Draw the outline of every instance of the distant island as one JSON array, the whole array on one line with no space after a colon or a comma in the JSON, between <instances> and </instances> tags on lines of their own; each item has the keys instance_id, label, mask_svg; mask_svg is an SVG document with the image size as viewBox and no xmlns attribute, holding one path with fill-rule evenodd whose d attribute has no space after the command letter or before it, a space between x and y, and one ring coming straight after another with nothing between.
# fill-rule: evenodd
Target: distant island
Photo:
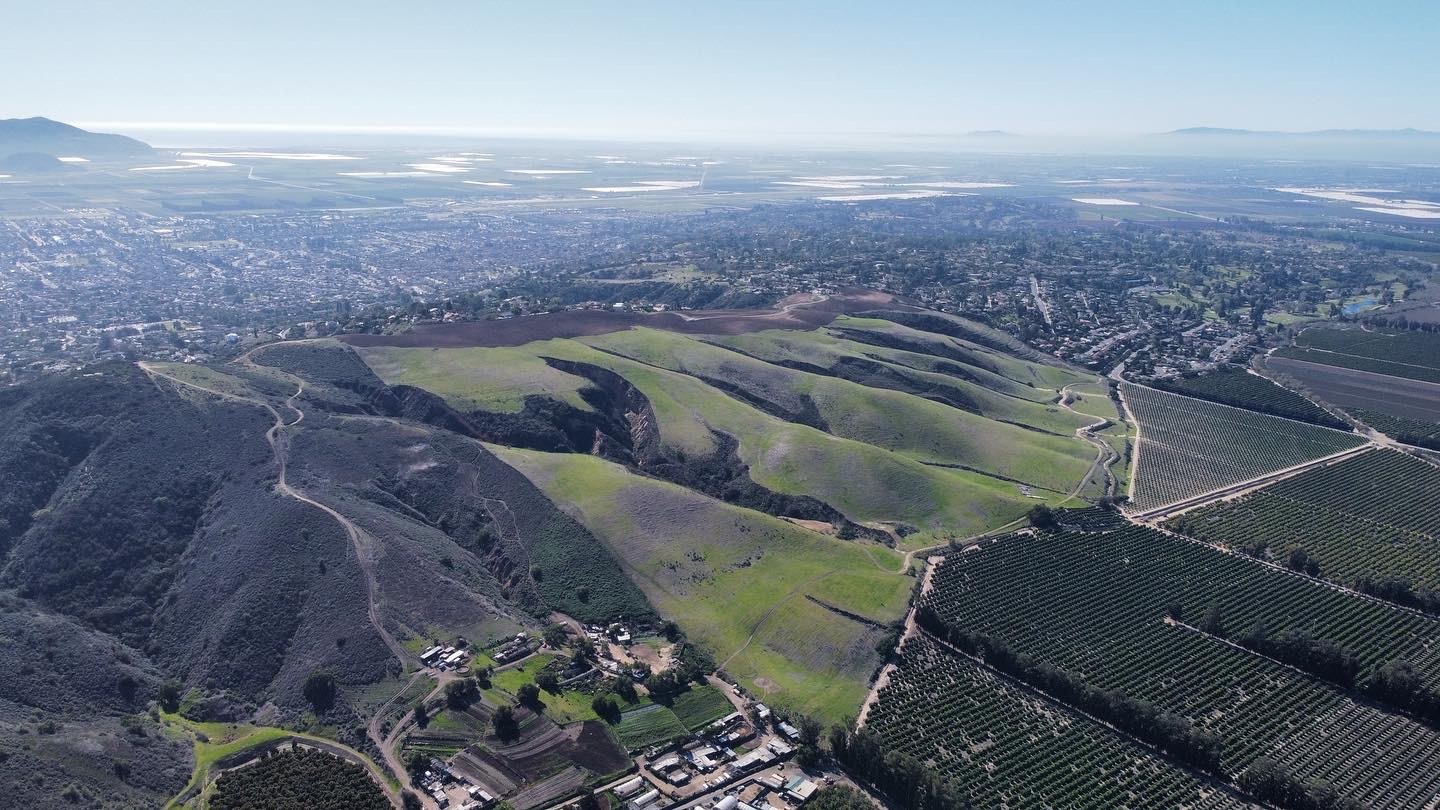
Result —
<instances>
[{"instance_id":1,"label":"distant island","mask_svg":"<svg viewBox=\"0 0 1440 810\"><path fill-rule=\"evenodd\" d=\"M92 160L102 160L150 156L154 151L147 143L122 135L91 132L74 126L42 117L0 119L0 160L40 170L53 170L64 165L57 158L64 157L81 157Z\"/></svg>"}]
</instances>

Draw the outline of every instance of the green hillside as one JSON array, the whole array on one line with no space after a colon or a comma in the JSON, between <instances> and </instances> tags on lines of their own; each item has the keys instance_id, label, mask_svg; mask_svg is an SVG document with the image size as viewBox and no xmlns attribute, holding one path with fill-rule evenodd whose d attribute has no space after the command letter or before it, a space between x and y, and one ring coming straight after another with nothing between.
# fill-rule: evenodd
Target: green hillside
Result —
<instances>
[{"instance_id":1,"label":"green hillside","mask_svg":"<svg viewBox=\"0 0 1440 810\"><path fill-rule=\"evenodd\" d=\"M758 693L776 702L835 720L854 710L864 692L865 680L879 661L873 645L883 632L875 626L841 616L813 599L884 625L901 617L914 579L901 573L902 556L882 547L839 540L779 519L710 499L675 485L633 474L620 466L590 456L548 453L493 447L498 456L521 471L606 543L661 613L673 617L732 674Z\"/></svg>"}]
</instances>

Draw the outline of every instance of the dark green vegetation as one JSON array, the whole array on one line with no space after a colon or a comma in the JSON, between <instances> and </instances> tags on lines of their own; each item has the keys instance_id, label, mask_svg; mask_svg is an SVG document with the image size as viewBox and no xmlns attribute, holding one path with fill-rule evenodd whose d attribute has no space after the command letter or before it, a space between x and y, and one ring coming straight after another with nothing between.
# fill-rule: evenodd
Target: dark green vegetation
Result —
<instances>
[{"instance_id":1,"label":"dark green vegetation","mask_svg":"<svg viewBox=\"0 0 1440 810\"><path fill-rule=\"evenodd\" d=\"M880 787L884 772L892 774L885 790L905 806L917 806L899 799L914 783L904 778L906 758L917 765L934 759L934 769L957 795L977 807L1008 806L1173 808L1179 806L1210 808L1242 806L1234 794L1132 742L1123 735L922 636L906 642L898 667L861 732L851 735L839 759Z\"/></svg>"},{"instance_id":2,"label":"dark green vegetation","mask_svg":"<svg viewBox=\"0 0 1440 810\"><path fill-rule=\"evenodd\" d=\"M329 753L308 748L296 748L269 751L252 764L227 772L217 781L215 792L208 800L211 810L383 810L391 806L384 794L362 767Z\"/></svg>"},{"instance_id":3,"label":"dark green vegetation","mask_svg":"<svg viewBox=\"0 0 1440 810\"><path fill-rule=\"evenodd\" d=\"M1132 502L1140 511L1165 506L1364 444L1364 439L1357 435L1164 392L1142 386L1126 384L1122 388L1126 404L1140 424L1137 467L1132 485Z\"/></svg>"},{"instance_id":4,"label":"dark green vegetation","mask_svg":"<svg viewBox=\"0 0 1440 810\"><path fill-rule=\"evenodd\" d=\"M1350 413L1370 427L1402 443L1434 450L1440 450L1440 422L1406 418L1378 411L1356 407L1346 408Z\"/></svg>"},{"instance_id":5,"label":"dark green vegetation","mask_svg":"<svg viewBox=\"0 0 1440 810\"><path fill-rule=\"evenodd\" d=\"M1402 604L1440 613L1440 490L1440 468L1395 451L1377 450L1288 479L1233 501L1221 502L1179 515L1168 524L1177 531L1284 565L1300 550L1317 565L1315 574Z\"/></svg>"},{"instance_id":6,"label":"dark green vegetation","mask_svg":"<svg viewBox=\"0 0 1440 810\"><path fill-rule=\"evenodd\" d=\"M1376 330L1308 329L1296 337L1296 347L1283 348L1275 352L1275 356L1440 384L1440 335L1421 331L1396 332Z\"/></svg>"},{"instance_id":7,"label":"dark green vegetation","mask_svg":"<svg viewBox=\"0 0 1440 810\"><path fill-rule=\"evenodd\" d=\"M1435 652L1440 623L1209 547L1147 528L1128 527L1105 532L1044 532L1000 538L973 551L949 553L920 609L921 627L1012 679L1124 729L1130 737L1156 746L1167 758L1234 780L1267 755L1303 783L1323 779L1338 793L1368 806L1410 807L1422 804L1440 788L1440 736L1415 709L1417 692L1433 690L1440 668ZM1389 682L1409 697L1380 703ZM1336 769L1331 764L1364 757L1365 769Z\"/></svg>"},{"instance_id":8,"label":"dark green vegetation","mask_svg":"<svg viewBox=\"0 0 1440 810\"><path fill-rule=\"evenodd\" d=\"M1296 337L1296 344L1301 347L1402 364L1440 370L1440 335L1423 331L1393 331L1364 329L1308 329Z\"/></svg>"},{"instance_id":9,"label":"dark green vegetation","mask_svg":"<svg viewBox=\"0 0 1440 810\"><path fill-rule=\"evenodd\" d=\"M1238 368L1226 368L1212 373L1153 381L1153 387L1230 406L1313 423L1342 430L1349 430L1349 425L1302 396L1263 377Z\"/></svg>"},{"instance_id":10,"label":"dark green vegetation","mask_svg":"<svg viewBox=\"0 0 1440 810\"><path fill-rule=\"evenodd\" d=\"M0 595L0 698L0 774L7 788L3 804L15 807L59 807L74 804L140 808L160 806L184 786L192 768L190 745L168 736L146 712L146 705L157 698L166 675L141 652L68 617L6 592Z\"/></svg>"},{"instance_id":11,"label":"dark green vegetation","mask_svg":"<svg viewBox=\"0 0 1440 810\"><path fill-rule=\"evenodd\" d=\"M1436 383L1440 383L1440 369L1399 363L1386 360L1337 352L1323 351L1294 347L1285 347L1275 351L1273 356L1277 357L1358 370L1379 374Z\"/></svg>"}]
</instances>

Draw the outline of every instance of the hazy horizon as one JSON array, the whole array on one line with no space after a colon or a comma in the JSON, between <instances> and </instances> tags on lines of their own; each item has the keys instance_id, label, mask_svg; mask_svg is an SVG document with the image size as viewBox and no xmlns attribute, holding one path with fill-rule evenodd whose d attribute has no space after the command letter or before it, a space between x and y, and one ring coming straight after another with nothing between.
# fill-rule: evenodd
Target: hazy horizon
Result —
<instances>
[{"instance_id":1,"label":"hazy horizon","mask_svg":"<svg viewBox=\"0 0 1440 810\"><path fill-rule=\"evenodd\" d=\"M1433 77L1440 74L1440 51L1432 47L1440 10L1428 4L1394 3L1376 11L1336 2L1251 4L1245 7L1165 8L1126 2L1075 5L1035 1L1001 9L932 3L892 10L856 4L737 4L702 11L649 2L616 10L587 4L511 6L442 3L415 9L372 3L286 5L267 0L238 9L158 0L124 7L61 2L36 5L13 22L0 71L16 77L0 105L0 118L38 115L114 131L378 134L679 141L824 141L852 144L953 137L975 130L1001 130L1046 138L1123 138L1196 126L1284 130L1440 128Z\"/></svg>"}]
</instances>

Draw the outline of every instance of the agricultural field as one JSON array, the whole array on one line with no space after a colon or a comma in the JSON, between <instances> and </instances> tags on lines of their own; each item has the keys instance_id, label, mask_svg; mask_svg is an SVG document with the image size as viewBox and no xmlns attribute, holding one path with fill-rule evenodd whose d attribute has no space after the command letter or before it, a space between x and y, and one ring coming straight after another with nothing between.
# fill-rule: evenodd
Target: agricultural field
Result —
<instances>
[{"instance_id":1,"label":"agricultural field","mask_svg":"<svg viewBox=\"0 0 1440 810\"><path fill-rule=\"evenodd\" d=\"M868 715L866 729L879 735L886 748L929 762L975 807L1032 806L1079 808L1222 808L1246 806L1235 794L1153 753L1112 730L939 645L922 635L905 642L898 667Z\"/></svg>"},{"instance_id":2,"label":"agricultural field","mask_svg":"<svg viewBox=\"0 0 1440 810\"><path fill-rule=\"evenodd\" d=\"M263 757L252 765L228 772L219 779L208 806L214 810L247 810L264 807L303 807L318 810L384 810L392 805L364 768L327 752L304 748L294 748Z\"/></svg>"},{"instance_id":3,"label":"agricultural field","mask_svg":"<svg viewBox=\"0 0 1440 810\"><path fill-rule=\"evenodd\" d=\"M1304 348L1374 359L1440 371L1440 335L1419 331L1391 332L1382 330L1337 329L1308 329L1296 337L1296 344Z\"/></svg>"},{"instance_id":4,"label":"agricultural field","mask_svg":"<svg viewBox=\"0 0 1440 810\"><path fill-rule=\"evenodd\" d=\"M1405 717L1355 700L1353 687L1337 685L1348 674L1359 685L1383 663L1409 660L1427 684L1440 678L1440 623L1271 568L1255 561L1140 526L1101 533L1050 532L1007 536L968 552L952 552L940 566L923 605L955 632L992 638L1026 661L1066 669L1087 684L1186 718L1198 730L1217 735L1220 771L1233 777L1281 745L1297 751L1297 778L1323 778L1365 806L1417 807L1440 795L1440 733ZM1355 668L1339 675L1313 660L1277 659L1280 642L1299 638L1315 656L1322 647ZM1323 764L1376 756L1367 768L1336 772ZM1355 728L1337 726L1336 717L1355 717ZM1392 775L1376 779L1376 770Z\"/></svg>"},{"instance_id":5,"label":"agricultural field","mask_svg":"<svg viewBox=\"0 0 1440 810\"><path fill-rule=\"evenodd\" d=\"M496 453L523 473L606 543L661 613L674 619L752 692L774 702L836 720L856 710L878 658L873 648L887 624L903 615L914 579L901 573L901 555L882 546L841 540L776 518L711 499L684 488L627 471L624 467L589 456L495 448ZM864 624L827 608L826 604L867 619Z\"/></svg>"},{"instance_id":6,"label":"agricultural field","mask_svg":"<svg viewBox=\"0 0 1440 810\"><path fill-rule=\"evenodd\" d=\"M1158 508L1363 445L1366 441L1358 435L1209 402L1127 383L1121 387L1125 402L1140 426L1136 461L1131 488L1131 506L1141 511Z\"/></svg>"},{"instance_id":7,"label":"agricultural field","mask_svg":"<svg viewBox=\"0 0 1440 810\"><path fill-rule=\"evenodd\" d=\"M1304 397L1265 378L1242 369L1228 368L1208 374L1155 381L1152 386L1159 389L1235 407L1312 423L1348 431L1348 424Z\"/></svg>"},{"instance_id":8,"label":"agricultural field","mask_svg":"<svg viewBox=\"0 0 1440 810\"><path fill-rule=\"evenodd\" d=\"M670 708L682 724L692 732L697 731L710 723L734 712L734 707L722 692L707 684L698 684L676 696Z\"/></svg>"},{"instance_id":9,"label":"agricultural field","mask_svg":"<svg viewBox=\"0 0 1440 810\"><path fill-rule=\"evenodd\" d=\"M1392 332L1369 330L1308 329L1297 336L1295 346L1274 351L1273 356L1440 384L1440 335L1423 332Z\"/></svg>"},{"instance_id":10,"label":"agricultural field","mask_svg":"<svg viewBox=\"0 0 1440 810\"><path fill-rule=\"evenodd\" d=\"M624 712L621 717L621 722L613 728L622 745L631 751L640 750L675 739L686 736L690 731L671 709L658 704L652 704Z\"/></svg>"},{"instance_id":11,"label":"agricultural field","mask_svg":"<svg viewBox=\"0 0 1440 810\"><path fill-rule=\"evenodd\" d=\"M1425 421L1394 416L1390 414L1358 407L1346 409L1363 423L1401 443L1434 450L1440 450L1440 421Z\"/></svg>"},{"instance_id":12,"label":"agricultural field","mask_svg":"<svg viewBox=\"0 0 1440 810\"><path fill-rule=\"evenodd\" d=\"M1357 408L1383 413L1397 418L1440 423L1440 383L1417 380L1278 356L1270 356L1265 362L1268 370L1303 388L1319 399L1351 411Z\"/></svg>"},{"instance_id":13,"label":"agricultural field","mask_svg":"<svg viewBox=\"0 0 1440 810\"><path fill-rule=\"evenodd\" d=\"M1440 468L1393 450L1375 450L1277 483L1245 496L1180 514L1167 523L1173 529L1209 542L1242 548L1284 564L1298 548L1318 564L1320 576L1348 585L1367 577L1406 581L1415 590L1440 590Z\"/></svg>"},{"instance_id":14,"label":"agricultural field","mask_svg":"<svg viewBox=\"0 0 1440 810\"><path fill-rule=\"evenodd\" d=\"M1385 661L1410 660L1426 682L1435 684L1440 665L1436 652L1440 623L1335 590L1250 560L1145 528L1133 526L1105 533L1045 533L1007 536L971 552L951 553L937 571L933 590L923 603L954 631L987 636L1030 661L1067 670L1087 684L1186 718L1200 731L1217 735L1220 771L1233 777L1281 745L1306 752L1296 756L1298 778L1323 778L1365 806L1420 807L1440 792L1440 733L1403 716L1355 700L1350 689L1278 661L1272 646L1263 655L1244 645L1295 637L1292 630L1354 658L1358 684ZM1321 764L1376 756L1377 747L1384 753L1366 769L1336 772ZM1356 730L1336 733L1338 715L1357 717ZM1376 769L1392 776L1377 780Z\"/></svg>"}]
</instances>

